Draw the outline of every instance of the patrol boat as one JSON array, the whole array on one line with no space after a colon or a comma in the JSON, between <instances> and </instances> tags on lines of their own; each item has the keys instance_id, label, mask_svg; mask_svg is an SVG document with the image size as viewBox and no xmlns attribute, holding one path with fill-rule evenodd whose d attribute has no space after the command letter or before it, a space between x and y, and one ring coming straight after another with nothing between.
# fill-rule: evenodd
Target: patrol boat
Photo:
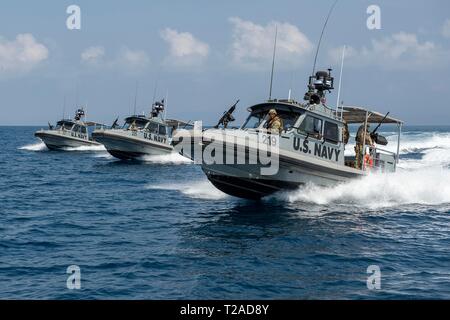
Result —
<instances>
[{"instance_id":1,"label":"patrol boat","mask_svg":"<svg viewBox=\"0 0 450 320\"><path fill-rule=\"evenodd\" d=\"M117 128L117 119L111 129L107 129L101 128L94 131L93 136L95 140L101 142L112 156L124 160L138 160L145 156L170 154L173 150L172 141L172 133L182 124L187 125L189 124L182 121L171 119L165 119L162 114L164 110L164 99L159 102L155 102L152 106L152 110L149 117L142 115L133 115L126 118L122 128Z\"/></svg>"},{"instance_id":2,"label":"patrol boat","mask_svg":"<svg viewBox=\"0 0 450 320\"><path fill-rule=\"evenodd\" d=\"M204 130L199 138L195 139L195 132L186 131L177 138L175 143L180 145L180 153L200 164L203 171L215 187L232 196L251 199L258 199L284 189L291 189L308 184L329 186L363 176L375 171L388 172L395 171L399 158L399 150L402 121L362 107L341 106L332 108L326 104L325 94L333 89L334 79L331 75L331 69L320 71L309 77L308 90L304 97L304 104L290 99L281 100L271 99L248 108L250 114L242 126L236 129L218 128ZM376 144L372 146L362 146L360 157L364 160L359 168L355 166L356 155L344 155L348 141L344 133L349 124L359 124L366 127L371 123L397 125L398 131L396 153L379 147L387 144L387 139L374 131L370 133ZM271 152L278 157L278 169L273 175L262 174L262 169L269 166L260 162L251 164L249 159L256 159L261 151L260 146L268 145L272 147ZM267 128L268 114L271 109L275 109L283 124L282 131L274 133ZM223 149L222 163L204 159L207 153L215 157ZM245 150L244 163L237 161L236 150ZM195 159L195 148L202 149L202 159ZM222 117L233 121L230 111Z\"/></svg>"},{"instance_id":3,"label":"patrol boat","mask_svg":"<svg viewBox=\"0 0 450 320\"><path fill-rule=\"evenodd\" d=\"M86 146L101 146L101 144L90 137L89 131L89 127L102 125L94 122L86 122L82 120L85 118L85 112L83 108L80 108L76 111L74 119L63 119L57 122L55 127L49 123L47 130L41 129L34 134L37 138L41 139L50 150L63 150L67 148L72 148Z\"/></svg>"}]
</instances>

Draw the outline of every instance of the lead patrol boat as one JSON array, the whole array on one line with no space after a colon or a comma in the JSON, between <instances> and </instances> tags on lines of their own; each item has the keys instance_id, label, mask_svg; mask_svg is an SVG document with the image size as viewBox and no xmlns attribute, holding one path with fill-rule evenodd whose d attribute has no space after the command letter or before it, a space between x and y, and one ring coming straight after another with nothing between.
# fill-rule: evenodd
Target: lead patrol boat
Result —
<instances>
[{"instance_id":1,"label":"lead patrol boat","mask_svg":"<svg viewBox=\"0 0 450 320\"><path fill-rule=\"evenodd\" d=\"M83 108L80 108L76 111L74 119L63 119L57 122L55 127L49 123L48 129L42 129L34 133L35 136L44 142L48 149L53 150L64 150L68 148L74 148L86 146L101 146L101 144L90 137L89 128L95 126L101 126L103 125L93 122L85 122L85 112Z\"/></svg>"},{"instance_id":2,"label":"lead patrol boat","mask_svg":"<svg viewBox=\"0 0 450 320\"><path fill-rule=\"evenodd\" d=\"M200 139L194 140L191 133L184 137L181 134L176 143L190 141L191 146L185 144L179 152L193 160L195 147L200 147L204 151L214 145L220 150L225 150L224 144L233 141L232 150L245 150L245 159L256 158L260 150L249 147L249 143L242 136L255 140L262 139L262 143L268 143L276 147L278 158L278 169L274 175L263 175L261 169L268 166L261 163L249 164L226 163L213 163L202 160L200 164L203 171L215 187L232 196L251 199L258 199L285 189L291 189L308 184L323 186L330 186L364 176L373 171L395 172L399 157L399 150L402 121L362 107L342 106L332 109L326 103L325 94L333 89L334 79L331 75L331 68L326 71L318 71L309 78L308 90L304 97L304 104L291 99L280 100L271 99L248 108L250 114L242 126L236 129L227 129L226 124L234 119L231 114L234 110L234 105L218 122L224 124L224 128L215 128L204 130ZM370 123L397 125L398 131L396 153L379 147L387 144L387 139L375 132L370 133L376 143L372 146L362 145L360 159L364 159L360 167L356 167L356 155L345 155L347 140L344 133L348 125L355 124L363 125L366 129ZM268 111L274 108L284 124L281 132L272 132L266 127L269 119Z\"/></svg>"},{"instance_id":3,"label":"lead patrol boat","mask_svg":"<svg viewBox=\"0 0 450 320\"><path fill-rule=\"evenodd\" d=\"M138 160L145 156L165 155L173 152L172 139L172 133L181 125L186 126L190 124L179 120L169 119L165 119L163 112L165 107L164 100L153 103L151 112L149 116L141 115L133 115L126 118L122 128L117 128L117 118L111 129L100 128L93 131L93 137L98 141L102 143L110 154L118 159L127 160Z\"/></svg>"}]
</instances>

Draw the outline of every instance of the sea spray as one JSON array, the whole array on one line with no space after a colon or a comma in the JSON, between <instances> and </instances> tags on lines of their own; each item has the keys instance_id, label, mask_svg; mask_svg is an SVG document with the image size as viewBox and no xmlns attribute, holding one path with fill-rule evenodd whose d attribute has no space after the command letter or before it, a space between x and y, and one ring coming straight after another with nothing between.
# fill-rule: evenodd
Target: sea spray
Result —
<instances>
[{"instance_id":1,"label":"sea spray","mask_svg":"<svg viewBox=\"0 0 450 320\"><path fill-rule=\"evenodd\" d=\"M147 185L146 187L147 189L170 190L178 191L187 196L192 198L210 200L218 200L223 199L229 196L217 189L208 181L198 181L191 183L174 183L159 185Z\"/></svg>"},{"instance_id":2,"label":"sea spray","mask_svg":"<svg viewBox=\"0 0 450 320\"><path fill-rule=\"evenodd\" d=\"M46 146L43 142L37 142L37 143L25 145L26 146L19 147L20 150L35 151L43 151L48 150Z\"/></svg>"},{"instance_id":3,"label":"sea spray","mask_svg":"<svg viewBox=\"0 0 450 320\"><path fill-rule=\"evenodd\" d=\"M428 169L409 171L400 171L395 173L385 174L370 174L365 177L336 185L331 187L322 187L314 185L307 185L294 191L281 193L276 197L291 202L304 202L322 205L337 204L354 205L372 208L387 207L409 204L414 204L437 205L445 203L450 203L450 170L437 168Z\"/></svg>"}]
</instances>

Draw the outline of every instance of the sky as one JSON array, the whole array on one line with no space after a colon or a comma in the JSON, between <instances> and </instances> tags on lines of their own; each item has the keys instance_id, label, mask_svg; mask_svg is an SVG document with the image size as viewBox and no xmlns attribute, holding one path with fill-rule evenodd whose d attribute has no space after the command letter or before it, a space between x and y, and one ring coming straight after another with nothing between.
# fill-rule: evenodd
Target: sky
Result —
<instances>
[{"instance_id":1,"label":"sky","mask_svg":"<svg viewBox=\"0 0 450 320\"><path fill-rule=\"evenodd\" d=\"M148 113L154 99L167 98L167 117L185 120L203 120L206 125L214 124L225 110L240 98L235 117L240 124L247 115L247 107L268 99L275 27L278 31L273 90L273 98L286 99L291 88L293 98L302 102L324 20L334 0L276 0L219 1L203 0L128 1L46 0L37 1L1 0L0 8L0 125L45 125L48 121L55 122L64 116L72 117L77 106L86 105L88 120L109 124L117 117L123 118L133 112L136 97L136 111ZM342 50L346 46L341 96L344 104L360 106L391 114L411 125L447 125L450 121L450 2L446 0L338 0L324 34L317 61L317 69L333 69L337 88ZM80 29L69 29L66 21L75 22L66 11L70 5L77 5L80 9ZM367 20L372 23L373 11L367 12L370 5L376 5L380 10L379 28L368 28ZM328 105L336 107L337 89L328 95Z\"/></svg>"}]
</instances>

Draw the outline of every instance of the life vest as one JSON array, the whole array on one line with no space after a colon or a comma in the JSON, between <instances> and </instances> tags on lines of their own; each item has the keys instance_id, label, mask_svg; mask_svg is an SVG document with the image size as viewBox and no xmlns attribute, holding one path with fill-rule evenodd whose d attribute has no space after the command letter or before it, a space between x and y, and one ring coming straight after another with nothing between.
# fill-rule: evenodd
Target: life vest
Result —
<instances>
[{"instance_id":1,"label":"life vest","mask_svg":"<svg viewBox=\"0 0 450 320\"><path fill-rule=\"evenodd\" d=\"M363 159L364 165L365 168L370 167L368 168L373 168L373 158L369 155L371 154L366 154Z\"/></svg>"}]
</instances>

